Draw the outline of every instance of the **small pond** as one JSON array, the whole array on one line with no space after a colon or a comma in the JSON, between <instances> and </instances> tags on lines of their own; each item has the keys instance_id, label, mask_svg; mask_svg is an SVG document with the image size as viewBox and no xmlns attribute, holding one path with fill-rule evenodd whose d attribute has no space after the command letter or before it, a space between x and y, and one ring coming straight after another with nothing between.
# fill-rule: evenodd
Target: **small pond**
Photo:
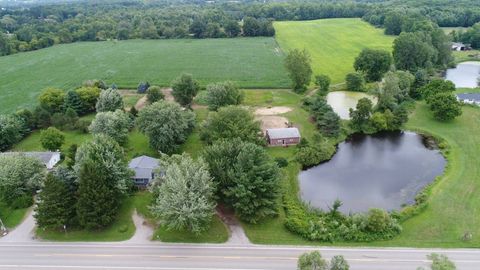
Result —
<instances>
[{"instance_id":1,"label":"small pond","mask_svg":"<svg viewBox=\"0 0 480 270\"><path fill-rule=\"evenodd\" d=\"M342 119L350 119L349 114L349 108L355 109L358 102L361 98L370 98L375 105L377 99L373 96L362 92L344 91L336 91L328 93L327 98L327 102L340 117Z\"/></svg>"},{"instance_id":2,"label":"small pond","mask_svg":"<svg viewBox=\"0 0 480 270\"><path fill-rule=\"evenodd\" d=\"M480 62L468 61L470 62L464 62L457 65L456 68L447 69L445 79L449 80L453 82L457 88L476 88L478 85L478 80L480 77Z\"/></svg>"},{"instance_id":3,"label":"small pond","mask_svg":"<svg viewBox=\"0 0 480 270\"><path fill-rule=\"evenodd\" d=\"M337 152L330 161L324 163L301 172L299 176L299 183L302 199L317 208L328 210L336 199L340 199L344 203L340 210L345 213L356 212L364 212L371 208L382 208L388 210L400 209L404 204L412 204L417 193L437 176L442 174L446 162L440 151L429 146L426 137L410 132L390 132L373 135L356 134L343 143L339 144Z\"/></svg>"}]
</instances>

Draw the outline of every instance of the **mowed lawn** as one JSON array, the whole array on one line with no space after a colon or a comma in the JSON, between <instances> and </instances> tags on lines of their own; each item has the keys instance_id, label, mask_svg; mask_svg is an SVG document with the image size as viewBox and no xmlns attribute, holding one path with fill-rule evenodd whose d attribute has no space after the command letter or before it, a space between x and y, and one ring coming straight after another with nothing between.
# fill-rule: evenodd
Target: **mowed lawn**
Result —
<instances>
[{"instance_id":1,"label":"mowed lawn","mask_svg":"<svg viewBox=\"0 0 480 270\"><path fill-rule=\"evenodd\" d=\"M170 84L172 80L183 72L190 73L204 85L210 82L229 80L235 81L240 87L255 88L286 88L290 84L283 65L284 55L273 38L236 38L234 39L217 39L147 40L110 41L102 42L85 42L60 45L36 51L21 53L0 58L0 113L10 113L21 107L30 107L36 104L36 97L43 88L51 86L66 89L77 87L86 79L103 79L109 84L113 83L122 88L135 88L140 81L148 81L152 84L165 86Z\"/></svg>"},{"instance_id":2,"label":"mowed lawn","mask_svg":"<svg viewBox=\"0 0 480 270\"><path fill-rule=\"evenodd\" d=\"M308 21L296 21L274 22L274 26L276 31L276 39L285 54L291 49L297 48L302 49L307 49L311 56L314 75L321 74L325 74L331 77L333 83L339 83L343 82L346 74L353 71L353 65L355 57L365 48L382 49L391 51L394 37L384 35L383 30L374 27L360 19L327 19Z\"/></svg>"}]
</instances>

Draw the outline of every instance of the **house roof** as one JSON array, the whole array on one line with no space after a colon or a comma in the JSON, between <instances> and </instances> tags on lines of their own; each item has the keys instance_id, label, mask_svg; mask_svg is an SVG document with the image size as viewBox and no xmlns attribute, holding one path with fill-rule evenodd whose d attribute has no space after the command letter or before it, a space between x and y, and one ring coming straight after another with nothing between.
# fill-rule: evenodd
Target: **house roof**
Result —
<instances>
[{"instance_id":1,"label":"house roof","mask_svg":"<svg viewBox=\"0 0 480 270\"><path fill-rule=\"evenodd\" d=\"M133 159L129 162L129 168L135 171L135 178L144 178L149 179L153 176L152 175L153 170L159 167L159 160L148 156L143 155L145 156L140 156Z\"/></svg>"},{"instance_id":2,"label":"house roof","mask_svg":"<svg viewBox=\"0 0 480 270\"><path fill-rule=\"evenodd\" d=\"M293 138L298 138L300 137L300 133L298 129L296 128L276 128L274 129L266 129L266 131L270 139L274 139Z\"/></svg>"},{"instance_id":3,"label":"house roof","mask_svg":"<svg viewBox=\"0 0 480 270\"><path fill-rule=\"evenodd\" d=\"M480 102L480 93L460 93L462 94L457 94L458 99L463 100L473 100L477 102Z\"/></svg>"},{"instance_id":4,"label":"house roof","mask_svg":"<svg viewBox=\"0 0 480 270\"><path fill-rule=\"evenodd\" d=\"M0 154L5 156L12 155L24 155L30 157L36 158L46 165L48 164L53 157L58 155L61 153L57 152L3 152L5 153L0 153Z\"/></svg>"}]
</instances>

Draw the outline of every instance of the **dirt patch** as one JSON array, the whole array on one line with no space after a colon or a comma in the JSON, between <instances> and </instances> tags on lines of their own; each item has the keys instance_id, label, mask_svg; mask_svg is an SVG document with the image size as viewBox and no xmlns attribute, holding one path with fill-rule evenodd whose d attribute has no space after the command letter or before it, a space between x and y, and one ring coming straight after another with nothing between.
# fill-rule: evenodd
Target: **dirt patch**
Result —
<instances>
[{"instance_id":1,"label":"dirt patch","mask_svg":"<svg viewBox=\"0 0 480 270\"><path fill-rule=\"evenodd\" d=\"M161 91L165 97L165 100L170 102L174 102L174 98L172 94L172 88L162 88Z\"/></svg>"},{"instance_id":2,"label":"dirt patch","mask_svg":"<svg viewBox=\"0 0 480 270\"><path fill-rule=\"evenodd\" d=\"M292 109L288 107L281 106L278 106L274 107L269 107L271 108L263 107L259 108L255 110L255 115L262 116L274 115L283 114L292 111Z\"/></svg>"},{"instance_id":3,"label":"dirt patch","mask_svg":"<svg viewBox=\"0 0 480 270\"><path fill-rule=\"evenodd\" d=\"M148 103L147 97L145 96L143 96L143 97L139 99L135 105L136 110L139 111L145 107Z\"/></svg>"},{"instance_id":4,"label":"dirt patch","mask_svg":"<svg viewBox=\"0 0 480 270\"><path fill-rule=\"evenodd\" d=\"M282 116L266 115L262 115L264 116L256 116L256 120L260 121L261 123L261 128L264 132L266 129L277 128L284 128L288 127L288 122L289 122L287 118Z\"/></svg>"}]
</instances>

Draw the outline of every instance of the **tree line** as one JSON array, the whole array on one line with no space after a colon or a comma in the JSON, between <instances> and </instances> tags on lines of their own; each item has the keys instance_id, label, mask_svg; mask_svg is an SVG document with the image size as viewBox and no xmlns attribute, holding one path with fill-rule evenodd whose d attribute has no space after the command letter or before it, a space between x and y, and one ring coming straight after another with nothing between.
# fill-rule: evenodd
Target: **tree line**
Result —
<instances>
[{"instance_id":1,"label":"tree line","mask_svg":"<svg viewBox=\"0 0 480 270\"><path fill-rule=\"evenodd\" d=\"M465 0L460 3L443 0L437 0L433 5L429 1L409 2L393 0L374 2L360 0L356 2L345 1L325 2L308 1L300 2L262 2L252 1L235 3L221 2L209 4L187 1L175 3L156 1L148 3L123 1L119 2L51 4L41 4L24 7L10 7L0 10L0 55L6 55L18 52L41 49L56 44L83 41L99 41L115 39L121 40L130 39L200 38L216 38L246 36L273 36L275 32L271 21L292 20L308 20L328 18L362 18L373 25L386 28L386 34L398 34L415 26L413 22L420 18L433 22L441 26L471 26L480 20L480 7L477 1Z\"/></svg>"}]
</instances>

